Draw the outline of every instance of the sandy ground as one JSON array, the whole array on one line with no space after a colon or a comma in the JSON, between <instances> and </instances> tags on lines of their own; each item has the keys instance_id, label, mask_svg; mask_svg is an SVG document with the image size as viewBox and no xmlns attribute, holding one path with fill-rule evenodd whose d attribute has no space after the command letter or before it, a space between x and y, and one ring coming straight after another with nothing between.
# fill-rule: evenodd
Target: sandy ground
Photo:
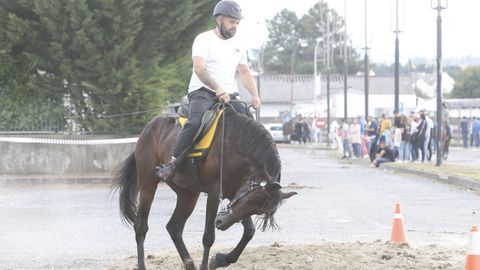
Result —
<instances>
[{"instance_id":1,"label":"sandy ground","mask_svg":"<svg viewBox=\"0 0 480 270\"><path fill-rule=\"evenodd\" d=\"M407 245L400 245L378 240L374 242L332 243L325 242L317 245L280 245L276 243L269 246L247 248L237 263L222 269L243 270L282 270L286 269L307 270L317 270L376 269L380 270L393 269L417 269L421 270L432 269L464 269L466 254L466 247L447 247L436 245L432 245L417 247L411 247ZM148 269L183 269L180 260L176 251L162 251L148 256L146 260ZM108 269L136 269L136 257L132 257L118 260L108 267ZM201 257L201 250L197 249L191 255L199 266Z\"/></svg>"}]
</instances>

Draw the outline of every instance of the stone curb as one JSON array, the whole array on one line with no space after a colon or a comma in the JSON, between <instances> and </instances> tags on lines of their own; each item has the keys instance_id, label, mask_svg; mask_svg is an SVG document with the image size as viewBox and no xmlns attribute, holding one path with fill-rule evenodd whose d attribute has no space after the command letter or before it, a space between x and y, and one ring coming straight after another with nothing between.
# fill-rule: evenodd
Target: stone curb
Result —
<instances>
[{"instance_id":1,"label":"stone curb","mask_svg":"<svg viewBox=\"0 0 480 270\"><path fill-rule=\"evenodd\" d=\"M460 177L443 174L423 171L406 168L402 168L386 164L382 164L383 167L391 171L404 173L418 175L428 178L436 180L440 182L460 186L468 189L475 190L480 190L480 182L473 180L465 178L460 178Z\"/></svg>"}]
</instances>

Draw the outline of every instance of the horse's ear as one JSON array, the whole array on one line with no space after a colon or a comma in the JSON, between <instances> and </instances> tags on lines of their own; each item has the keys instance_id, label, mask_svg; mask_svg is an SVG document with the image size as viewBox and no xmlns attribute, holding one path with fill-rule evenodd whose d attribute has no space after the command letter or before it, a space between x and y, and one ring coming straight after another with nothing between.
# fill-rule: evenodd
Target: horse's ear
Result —
<instances>
[{"instance_id":1,"label":"horse's ear","mask_svg":"<svg viewBox=\"0 0 480 270\"><path fill-rule=\"evenodd\" d=\"M270 191L271 190L278 190L282 188L282 187L279 182L275 182L277 181L269 183L268 187Z\"/></svg>"},{"instance_id":2,"label":"horse's ear","mask_svg":"<svg viewBox=\"0 0 480 270\"><path fill-rule=\"evenodd\" d=\"M283 193L282 191L282 200L284 200L290 198L292 196L297 194L297 192L293 192Z\"/></svg>"}]
</instances>

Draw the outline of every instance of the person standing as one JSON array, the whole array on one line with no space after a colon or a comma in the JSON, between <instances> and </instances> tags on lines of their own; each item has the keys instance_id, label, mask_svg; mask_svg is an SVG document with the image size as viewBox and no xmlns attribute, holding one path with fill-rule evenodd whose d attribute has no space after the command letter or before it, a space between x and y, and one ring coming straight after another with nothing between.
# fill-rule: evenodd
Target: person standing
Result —
<instances>
[{"instance_id":1,"label":"person standing","mask_svg":"<svg viewBox=\"0 0 480 270\"><path fill-rule=\"evenodd\" d=\"M404 125L401 124L401 119L400 117L400 121L397 122L397 126L396 124L393 128L392 140L393 142L394 155L398 155L398 159L400 162L400 153L403 140L402 139L402 133L404 130Z\"/></svg>"},{"instance_id":2,"label":"person standing","mask_svg":"<svg viewBox=\"0 0 480 270\"><path fill-rule=\"evenodd\" d=\"M430 118L428 112L425 110L423 110L424 120L426 124L425 131L425 137L424 141L423 150L425 153L425 159L429 160L430 162L432 155L432 146L431 148L432 142L431 144L432 133L434 126L433 120ZM423 162L423 157L422 160Z\"/></svg>"},{"instance_id":3,"label":"person standing","mask_svg":"<svg viewBox=\"0 0 480 270\"><path fill-rule=\"evenodd\" d=\"M380 131L380 132L381 137L387 128L388 130L391 126L391 121L387 118L385 113L383 113L381 114ZM388 144L388 141L385 142Z\"/></svg>"},{"instance_id":4,"label":"person standing","mask_svg":"<svg viewBox=\"0 0 480 270\"><path fill-rule=\"evenodd\" d=\"M468 147L468 138L469 124L467 119L466 116L463 116L461 121L460 124L460 128L462 135L463 143L463 147L466 148Z\"/></svg>"},{"instance_id":5,"label":"person standing","mask_svg":"<svg viewBox=\"0 0 480 270\"><path fill-rule=\"evenodd\" d=\"M411 140L411 124L413 120L410 118L402 114L400 126L401 132L401 137L402 139L399 152L399 160L402 162L410 160Z\"/></svg>"},{"instance_id":6,"label":"person standing","mask_svg":"<svg viewBox=\"0 0 480 270\"><path fill-rule=\"evenodd\" d=\"M350 158L352 156L349 144L350 131L348 123L344 120L342 120L342 123L340 127L339 128L339 134L338 134L342 141L343 150L343 154L342 159L346 158Z\"/></svg>"},{"instance_id":7,"label":"person standing","mask_svg":"<svg viewBox=\"0 0 480 270\"><path fill-rule=\"evenodd\" d=\"M480 120L476 117L472 118L474 119L472 123L472 133L474 146L478 148L479 146L480 148Z\"/></svg>"},{"instance_id":8,"label":"person standing","mask_svg":"<svg viewBox=\"0 0 480 270\"><path fill-rule=\"evenodd\" d=\"M358 158L362 156L361 149L362 136L361 135L361 126L356 117L353 121L353 123L351 126L350 131L351 129L350 134L351 142L355 158Z\"/></svg>"},{"instance_id":9,"label":"person standing","mask_svg":"<svg viewBox=\"0 0 480 270\"><path fill-rule=\"evenodd\" d=\"M157 166L155 174L160 181L169 181L175 173L177 166L183 159L191 145L195 134L200 126L204 112L210 109L218 100L223 103L229 103L231 94L238 92L235 77L237 70L240 80L252 96L252 104L253 108L259 108L261 104L257 89L255 84L247 61L246 50L235 36L239 24L242 17L241 8L237 2L230 0L222 0L216 4L213 13L216 28L199 34L195 39L192 46L192 54L193 70L188 89L189 109L188 121L179 134L174 147L172 158L168 163ZM246 109L236 102L231 104L238 111L242 112Z\"/></svg>"},{"instance_id":10,"label":"person standing","mask_svg":"<svg viewBox=\"0 0 480 270\"><path fill-rule=\"evenodd\" d=\"M308 119L303 119L302 122L301 133L302 131L302 140L305 145L308 142L310 142L310 125L308 121Z\"/></svg>"},{"instance_id":11,"label":"person standing","mask_svg":"<svg viewBox=\"0 0 480 270\"><path fill-rule=\"evenodd\" d=\"M411 145L410 149L411 159L410 159L412 162L418 160L419 154L417 144L418 146L418 132L419 118L413 110L410 114L410 118L413 120L410 122L411 128L410 135L411 133L410 140L410 145Z\"/></svg>"},{"instance_id":12,"label":"person standing","mask_svg":"<svg viewBox=\"0 0 480 270\"><path fill-rule=\"evenodd\" d=\"M419 119L418 123L417 130L415 145L415 150L417 158L418 160L419 156L418 150L422 151L421 156L422 158L421 160L423 163L427 155L425 150L426 149L425 144L425 135L427 127L426 121L425 118L425 114L421 113Z\"/></svg>"},{"instance_id":13,"label":"person standing","mask_svg":"<svg viewBox=\"0 0 480 270\"><path fill-rule=\"evenodd\" d=\"M442 142L443 148L442 146L443 152L443 159L445 159L446 160L448 158L450 141L451 141L452 137L452 129L450 123L448 119L445 119L444 122L444 129L442 132Z\"/></svg>"},{"instance_id":14,"label":"person standing","mask_svg":"<svg viewBox=\"0 0 480 270\"><path fill-rule=\"evenodd\" d=\"M375 146L377 137L379 133L379 127L377 121L372 117L374 116L368 116L367 128L366 129L366 134L368 137L367 147L369 155L371 160L375 159L374 153L376 153L376 149L372 150Z\"/></svg>"},{"instance_id":15,"label":"person standing","mask_svg":"<svg viewBox=\"0 0 480 270\"><path fill-rule=\"evenodd\" d=\"M299 120L295 122L295 126L294 130L295 138L294 140L298 141L298 142L301 146L302 142L302 133L303 119L300 115L299 117Z\"/></svg>"}]
</instances>

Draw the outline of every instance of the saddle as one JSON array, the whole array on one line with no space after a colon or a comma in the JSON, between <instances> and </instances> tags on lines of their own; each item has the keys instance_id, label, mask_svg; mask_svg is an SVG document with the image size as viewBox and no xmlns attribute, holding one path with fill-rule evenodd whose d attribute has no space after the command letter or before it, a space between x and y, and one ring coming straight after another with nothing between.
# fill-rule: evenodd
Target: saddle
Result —
<instances>
[{"instance_id":1,"label":"saddle","mask_svg":"<svg viewBox=\"0 0 480 270\"><path fill-rule=\"evenodd\" d=\"M220 118L223 113L223 109L221 108L220 103L217 103L209 110L205 112L202 118L201 124L194 137L193 141L195 144L193 148L187 155L187 157L203 157L207 154L213 140L214 135ZM178 109L177 113L179 117L178 121L182 127L186 124L188 117L188 97L184 96L181 100L179 109Z\"/></svg>"},{"instance_id":2,"label":"saddle","mask_svg":"<svg viewBox=\"0 0 480 270\"><path fill-rule=\"evenodd\" d=\"M192 148L186 155L186 162L188 170L192 178L192 183L196 190L202 192L208 192L203 185L201 180L197 165L198 161L206 157L212 143L219 120L224 112L224 110L221 103L217 103L210 109L205 112L202 118L201 124L194 137L193 142L194 146ZM181 99L179 108L177 110L177 114L179 115L178 122L182 127L186 124L188 117L188 113L189 103L188 96L184 95ZM231 96L233 102L242 102L245 106L247 113L249 114L247 106L243 101L236 100L236 95ZM250 113L249 117L253 118ZM228 103L227 106L231 106ZM234 109L233 106L230 108Z\"/></svg>"}]
</instances>

